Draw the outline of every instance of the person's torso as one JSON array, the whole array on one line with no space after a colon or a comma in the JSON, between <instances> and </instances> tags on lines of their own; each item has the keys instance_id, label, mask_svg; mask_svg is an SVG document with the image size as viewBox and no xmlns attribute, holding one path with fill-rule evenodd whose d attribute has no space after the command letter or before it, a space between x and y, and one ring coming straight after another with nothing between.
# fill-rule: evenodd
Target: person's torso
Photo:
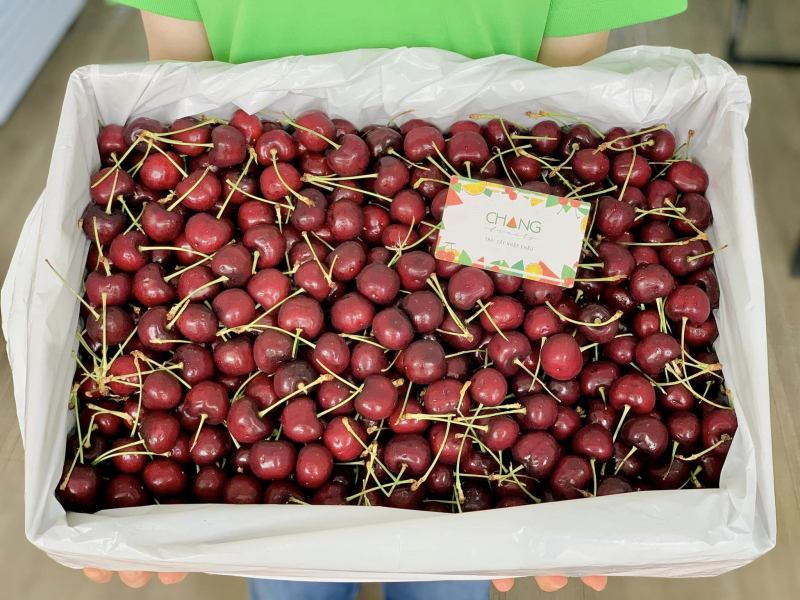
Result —
<instances>
[{"instance_id":1,"label":"person's torso","mask_svg":"<svg viewBox=\"0 0 800 600\"><path fill-rule=\"evenodd\" d=\"M550 0L401 0L397 2L374 0L339 0L324 2L274 2L262 0L197 0L215 59L236 63L294 55L308 55L364 48L390 48L406 46L435 47L449 50L475 58L497 54L512 54L534 59L538 54L550 6Z\"/></svg>"}]
</instances>

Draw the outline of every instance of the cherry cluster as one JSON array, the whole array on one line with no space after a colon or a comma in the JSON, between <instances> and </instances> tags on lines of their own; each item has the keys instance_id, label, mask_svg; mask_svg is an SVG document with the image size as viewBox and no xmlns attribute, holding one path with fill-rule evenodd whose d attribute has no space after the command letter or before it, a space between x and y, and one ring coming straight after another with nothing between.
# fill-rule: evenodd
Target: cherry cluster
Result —
<instances>
[{"instance_id":1,"label":"cherry cluster","mask_svg":"<svg viewBox=\"0 0 800 600\"><path fill-rule=\"evenodd\" d=\"M376 505L456 512L654 489L716 486L737 422L712 344L718 333L712 311L719 303L719 286L712 267L714 252L705 232L711 221L706 172L663 124L631 132L617 126L603 135L587 123L567 125L544 113L529 114L538 121L528 129L494 115L472 115L444 131L422 119L358 128L316 110L272 122L237 110L230 121L184 117L168 125L143 117L100 128L98 147L103 167L92 176L81 228L91 242L80 299L82 319L70 405L76 417L56 495L67 510L86 511L160 503L271 503ZM433 258L450 176L456 174L592 203L592 211L574 287L569 289Z\"/></svg>"}]
</instances>

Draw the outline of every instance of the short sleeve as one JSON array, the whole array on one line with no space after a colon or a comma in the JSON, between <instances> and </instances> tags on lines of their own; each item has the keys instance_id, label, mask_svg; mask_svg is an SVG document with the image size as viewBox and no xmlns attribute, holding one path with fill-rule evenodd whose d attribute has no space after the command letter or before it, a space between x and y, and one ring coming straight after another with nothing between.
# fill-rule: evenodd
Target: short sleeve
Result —
<instances>
[{"instance_id":1,"label":"short sleeve","mask_svg":"<svg viewBox=\"0 0 800 600\"><path fill-rule=\"evenodd\" d=\"M610 30L672 16L686 10L688 0L551 0L544 36L564 37Z\"/></svg>"},{"instance_id":2,"label":"short sleeve","mask_svg":"<svg viewBox=\"0 0 800 600\"><path fill-rule=\"evenodd\" d=\"M122 4L145 11L169 17L186 20L198 21L202 20L200 11L197 4L197 0L107 0L112 4Z\"/></svg>"}]
</instances>

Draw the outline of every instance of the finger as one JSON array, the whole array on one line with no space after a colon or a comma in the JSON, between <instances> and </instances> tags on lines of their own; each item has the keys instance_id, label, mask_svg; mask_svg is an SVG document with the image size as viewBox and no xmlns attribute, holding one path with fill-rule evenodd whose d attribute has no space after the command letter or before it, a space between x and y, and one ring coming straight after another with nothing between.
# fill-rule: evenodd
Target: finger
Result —
<instances>
[{"instance_id":1,"label":"finger","mask_svg":"<svg viewBox=\"0 0 800 600\"><path fill-rule=\"evenodd\" d=\"M500 592L508 592L513 588L514 584L514 579L510 578L505 578L503 579L496 579L492 581L492 583L496 590Z\"/></svg>"},{"instance_id":2,"label":"finger","mask_svg":"<svg viewBox=\"0 0 800 600\"><path fill-rule=\"evenodd\" d=\"M538 576L534 577L539 587L546 592L554 592L566 586L568 581L566 576L557 575L555 576Z\"/></svg>"},{"instance_id":3,"label":"finger","mask_svg":"<svg viewBox=\"0 0 800 600\"><path fill-rule=\"evenodd\" d=\"M121 581L127 586L136 589L143 587L151 578L153 574L149 572L139 571L121 571L118 573Z\"/></svg>"},{"instance_id":4,"label":"finger","mask_svg":"<svg viewBox=\"0 0 800 600\"><path fill-rule=\"evenodd\" d=\"M188 573L184 573L176 572L174 573L164 572L162 573L158 573L158 578L163 584L167 585L171 585L179 583L183 581L187 577Z\"/></svg>"},{"instance_id":5,"label":"finger","mask_svg":"<svg viewBox=\"0 0 800 600\"><path fill-rule=\"evenodd\" d=\"M589 576L580 577L583 583L594 590L599 592L604 590L607 585L607 576L597 575Z\"/></svg>"},{"instance_id":6,"label":"finger","mask_svg":"<svg viewBox=\"0 0 800 600\"><path fill-rule=\"evenodd\" d=\"M114 574L110 571L106 570L88 567L83 569L84 575L93 582L102 584L110 582Z\"/></svg>"}]
</instances>

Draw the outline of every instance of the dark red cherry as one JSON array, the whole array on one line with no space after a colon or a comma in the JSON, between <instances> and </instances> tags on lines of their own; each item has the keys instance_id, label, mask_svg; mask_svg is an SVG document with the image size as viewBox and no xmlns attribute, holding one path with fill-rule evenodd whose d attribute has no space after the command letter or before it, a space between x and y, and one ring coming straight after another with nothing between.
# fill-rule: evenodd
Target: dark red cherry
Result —
<instances>
[{"instance_id":1,"label":"dark red cherry","mask_svg":"<svg viewBox=\"0 0 800 600\"><path fill-rule=\"evenodd\" d=\"M331 453L324 445L318 444L309 444L302 448L298 452L295 469L295 478L297 482L301 487L309 489L315 489L320 487L329 480L333 471L333 458Z\"/></svg>"},{"instance_id":2,"label":"dark red cherry","mask_svg":"<svg viewBox=\"0 0 800 600\"><path fill-rule=\"evenodd\" d=\"M561 449L557 441L549 434L545 432L532 432L521 435L511 449L513 457L524 466L525 470L531 477L544 478L553 470L561 454Z\"/></svg>"}]
</instances>

